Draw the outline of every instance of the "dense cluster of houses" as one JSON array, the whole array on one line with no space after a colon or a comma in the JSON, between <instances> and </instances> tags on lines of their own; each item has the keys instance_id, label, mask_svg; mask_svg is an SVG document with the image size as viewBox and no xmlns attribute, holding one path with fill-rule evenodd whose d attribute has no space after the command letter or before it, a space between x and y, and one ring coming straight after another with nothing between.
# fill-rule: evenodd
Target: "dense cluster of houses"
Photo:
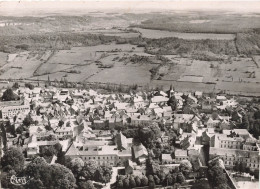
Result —
<instances>
[{"instance_id":1,"label":"dense cluster of houses","mask_svg":"<svg viewBox=\"0 0 260 189\"><path fill-rule=\"evenodd\" d=\"M242 118L237 101L232 97L220 96L210 97L198 91L194 93L182 93L174 91L172 87L166 92L161 91L141 92L126 94L116 93L112 94L102 93L89 89L60 89L53 87L32 89L21 87L13 91L20 96L20 101L0 102L0 108L2 121L8 120L17 128L23 124L23 120L29 115L34 122L24 131L16 137L9 135L8 141L9 145L17 144L22 146L27 153L28 158L38 155L42 147L60 143L66 156L73 158L80 157L85 161L94 160L100 165L107 164L113 166L126 165L126 172L132 171L138 165L144 165L149 152L142 144L134 144L132 138L128 138L115 129L119 127L134 127L156 123L163 125L174 130L178 135L175 148L174 155L163 153L161 159L161 167L174 166L184 160L189 160L197 163L198 167L204 167L208 158L222 157L226 167L232 168L235 162L245 162L248 168L254 170L259 168L259 141L252 136L246 129L235 129L234 124L230 116L214 113L228 108L235 112L234 117L238 120ZM168 145L169 136L162 131L161 145ZM174 109L168 103L172 96L176 104ZM205 154L204 146L209 147L209 154Z\"/></svg>"}]
</instances>

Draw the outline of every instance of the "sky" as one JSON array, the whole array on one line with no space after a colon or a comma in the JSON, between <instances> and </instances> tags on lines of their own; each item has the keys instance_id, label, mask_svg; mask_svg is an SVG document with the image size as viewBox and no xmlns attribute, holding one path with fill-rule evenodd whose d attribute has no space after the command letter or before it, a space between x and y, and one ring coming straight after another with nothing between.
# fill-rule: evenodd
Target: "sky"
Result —
<instances>
[{"instance_id":1,"label":"sky","mask_svg":"<svg viewBox=\"0 0 260 189\"><path fill-rule=\"evenodd\" d=\"M164 0L156 1L139 1L135 0L129 1L104 1L106 0L100 1L89 0L87 1L76 1L72 2L64 1L50 1L46 2L40 1L29 2L31 1L7 2L0 2L0 15L9 16L34 16L54 13L61 14L83 14L88 12L99 11L105 11L129 13L145 12L156 11L188 11L192 10L209 11L219 11L242 12L253 12L260 13L260 1L221 1L185 1L181 0L175 1L168 1Z\"/></svg>"}]
</instances>

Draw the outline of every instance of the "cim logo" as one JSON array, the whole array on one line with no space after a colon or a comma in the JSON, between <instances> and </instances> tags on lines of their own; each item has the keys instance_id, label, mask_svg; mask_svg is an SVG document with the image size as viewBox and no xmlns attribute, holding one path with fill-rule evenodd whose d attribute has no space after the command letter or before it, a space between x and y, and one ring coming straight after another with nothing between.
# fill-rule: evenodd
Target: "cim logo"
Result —
<instances>
[{"instance_id":1,"label":"cim logo","mask_svg":"<svg viewBox=\"0 0 260 189\"><path fill-rule=\"evenodd\" d=\"M19 186L24 185L30 181L30 177L17 177L14 175L12 175L10 179L10 182L14 185Z\"/></svg>"}]
</instances>

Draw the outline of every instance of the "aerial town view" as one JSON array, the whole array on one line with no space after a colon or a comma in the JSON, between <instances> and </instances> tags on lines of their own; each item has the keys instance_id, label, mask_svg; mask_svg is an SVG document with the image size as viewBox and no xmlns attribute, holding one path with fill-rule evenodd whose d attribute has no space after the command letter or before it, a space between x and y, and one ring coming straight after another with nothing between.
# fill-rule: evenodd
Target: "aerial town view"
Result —
<instances>
[{"instance_id":1,"label":"aerial town view","mask_svg":"<svg viewBox=\"0 0 260 189\"><path fill-rule=\"evenodd\" d=\"M88 2L1 2L0 12L0 188L8 189L169 189L259 189L260 140L260 2L228 2L224 3L194 2L108 2Z\"/></svg>"}]
</instances>

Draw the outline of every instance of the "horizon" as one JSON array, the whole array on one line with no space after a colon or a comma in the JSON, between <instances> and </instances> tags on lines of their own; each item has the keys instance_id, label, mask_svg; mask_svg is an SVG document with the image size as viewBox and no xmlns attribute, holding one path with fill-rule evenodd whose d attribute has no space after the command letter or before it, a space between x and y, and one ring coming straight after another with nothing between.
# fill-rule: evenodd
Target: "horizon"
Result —
<instances>
[{"instance_id":1,"label":"horizon","mask_svg":"<svg viewBox=\"0 0 260 189\"><path fill-rule=\"evenodd\" d=\"M82 15L92 13L96 11L107 12L113 12L117 11L122 14L123 13L146 13L158 11L181 12L190 12L195 11L206 12L210 11L217 12L229 12L234 14L241 13L260 13L260 2L254 1L247 2L243 1L230 1L226 2L222 1L216 1L212 2L206 1L175 1L171 2L167 1L160 2L156 1L105 1L82 1L72 2L68 1L50 2L31 2L27 1L19 2L0 2L0 16L45 16L49 14L74 15Z\"/></svg>"}]
</instances>

